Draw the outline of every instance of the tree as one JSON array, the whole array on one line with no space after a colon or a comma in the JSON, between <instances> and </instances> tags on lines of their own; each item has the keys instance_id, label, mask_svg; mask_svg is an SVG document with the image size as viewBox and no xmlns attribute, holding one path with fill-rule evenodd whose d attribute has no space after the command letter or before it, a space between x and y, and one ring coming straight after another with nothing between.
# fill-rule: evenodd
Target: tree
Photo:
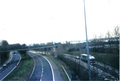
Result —
<instances>
[{"instance_id":1,"label":"tree","mask_svg":"<svg viewBox=\"0 0 120 81\"><path fill-rule=\"evenodd\" d=\"M117 54L119 53L119 39L120 33L119 29L120 27L116 26L114 29L114 34L113 34L115 38L114 42L115 46L115 49L114 49Z\"/></svg>"},{"instance_id":2,"label":"tree","mask_svg":"<svg viewBox=\"0 0 120 81\"><path fill-rule=\"evenodd\" d=\"M64 54L62 53L66 50L64 49L62 44L58 44L57 50L58 54Z\"/></svg>"},{"instance_id":3,"label":"tree","mask_svg":"<svg viewBox=\"0 0 120 81\"><path fill-rule=\"evenodd\" d=\"M106 38L108 38L108 44L107 42L108 46L108 52L111 53L112 52L111 49L111 38L112 36L109 31L106 33Z\"/></svg>"},{"instance_id":4,"label":"tree","mask_svg":"<svg viewBox=\"0 0 120 81\"><path fill-rule=\"evenodd\" d=\"M1 42L0 40L0 46L4 47L8 46L8 42L6 40L2 40Z\"/></svg>"},{"instance_id":5,"label":"tree","mask_svg":"<svg viewBox=\"0 0 120 81\"><path fill-rule=\"evenodd\" d=\"M25 48L26 46L26 44L22 44L22 48Z\"/></svg>"},{"instance_id":6,"label":"tree","mask_svg":"<svg viewBox=\"0 0 120 81\"><path fill-rule=\"evenodd\" d=\"M101 39L104 38L103 35L100 35L99 38L100 40L98 42L100 47L99 52L105 53L103 52L105 52L104 45L105 44L104 40Z\"/></svg>"},{"instance_id":7,"label":"tree","mask_svg":"<svg viewBox=\"0 0 120 81\"><path fill-rule=\"evenodd\" d=\"M114 29L114 35L115 37L119 37L120 35L119 27L120 29L120 27L116 26Z\"/></svg>"}]
</instances>

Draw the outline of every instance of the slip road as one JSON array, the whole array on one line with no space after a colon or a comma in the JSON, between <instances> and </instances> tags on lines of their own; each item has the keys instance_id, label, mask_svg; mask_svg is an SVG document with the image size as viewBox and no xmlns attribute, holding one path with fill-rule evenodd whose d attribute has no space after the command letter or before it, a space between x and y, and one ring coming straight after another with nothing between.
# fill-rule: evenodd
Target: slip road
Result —
<instances>
[{"instance_id":1,"label":"slip road","mask_svg":"<svg viewBox=\"0 0 120 81\"><path fill-rule=\"evenodd\" d=\"M34 62L34 67L32 72L28 80L29 81L54 81L54 76L53 78L54 75L52 71L52 69L50 65L47 60L43 57L39 55L29 52L27 53L33 58Z\"/></svg>"}]
</instances>

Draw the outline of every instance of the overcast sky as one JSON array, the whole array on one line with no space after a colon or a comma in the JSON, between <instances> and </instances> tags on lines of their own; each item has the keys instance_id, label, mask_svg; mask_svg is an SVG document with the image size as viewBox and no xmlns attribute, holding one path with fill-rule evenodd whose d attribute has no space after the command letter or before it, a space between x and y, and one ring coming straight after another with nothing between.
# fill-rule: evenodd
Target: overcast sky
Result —
<instances>
[{"instance_id":1,"label":"overcast sky","mask_svg":"<svg viewBox=\"0 0 120 81\"><path fill-rule=\"evenodd\" d=\"M25 44L38 43L44 43L54 41L56 42L61 41L80 40L86 40L85 33L84 13L84 11L83 0L0 0L0 40L7 40L9 44L20 43L20 44L27 43ZM113 32L114 27L116 26L120 26L120 0L86 0L86 15L88 34L88 39L92 39L94 35L105 35L108 31Z\"/></svg>"}]
</instances>

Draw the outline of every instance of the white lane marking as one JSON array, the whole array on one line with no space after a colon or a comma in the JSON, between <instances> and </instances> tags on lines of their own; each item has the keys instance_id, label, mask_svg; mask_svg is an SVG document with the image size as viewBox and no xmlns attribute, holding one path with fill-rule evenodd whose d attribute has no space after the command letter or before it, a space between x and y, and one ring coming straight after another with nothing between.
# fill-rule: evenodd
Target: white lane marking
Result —
<instances>
[{"instance_id":1,"label":"white lane marking","mask_svg":"<svg viewBox=\"0 0 120 81\"><path fill-rule=\"evenodd\" d=\"M1 81L11 73L17 66L15 66L7 75L0 80ZM20 61L21 60L21 56L18 54L20 58L19 62L18 61L18 65Z\"/></svg>"},{"instance_id":2,"label":"white lane marking","mask_svg":"<svg viewBox=\"0 0 120 81\"><path fill-rule=\"evenodd\" d=\"M41 62L42 66L42 70L41 77L40 81L42 81L43 73L44 69L42 59L41 61L40 57L38 57ZM37 54L37 56L38 56L38 55Z\"/></svg>"},{"instance_id":3,"label":"white lane marking","mask_svg":"<svg viewBox=\"0 0 120 81\"><path fill-rule=\"evenodd\" d=\"M1 70L2 68L3 67L0 68Z\"/></svg>"},{"instance_id":4,"label":"white lane marking","mask_svg":"<svg viewBox=\"0 0 120 81\"><path fill-rule=\"evenodd\" d=\"M51 68L53 77L53 81L55 81L54 75L53 68L51 64L46 57L42 56L44 58L47 60ZM42 81L42 79L39 80ZM35 56L37 56L36 54ZM41 59L40 58L40 60L41 60ZM43 65L42 66L43 68ZM42 75L42 74L41 73L41 75Z\"/></svg>"},{"instance_id":5,"label":"white lane marking","mask_svg":"<svg viewBox=\"0 0 120 81\"><path fill-rule=\"evenodd\" d=\"M40 58L36 56L38 56L39 55L34 54L36 55L32 55L30 56L34 59L32 56L35 56L39 59L42 65L42 70L41 77L40 81L42 81L43 73L44 67L43 69L43 64ZM32 72L32 73L29 79L30 79L34 71L34 68ZM35 65L35 60L34 63ZM35 69L35 66L34 67Z\"/></svg>"},{"instance_id":6,"label":"white lane marking","mask_svg":"<svg viewBox=\"0 0 120 81\"><path fill-rule=\"evenodd\" d=\"M29 78L30 79L33 74L33 73L35 69L35 64L36 66L34 58L31 56L33 55L29 55L29 56L33 58L34 61L34 67L31 74Z\"/></svg>"},{"instance_id":7,"label":"white lane marking","mask_svg":"<svg viewBox=\"0 0 120 81\"><path fill-rule=\"evenodd\" d=\"M43 57L47 60L51 68L53 77L53 81L55 81L54 75L53 68L51 64L47 58L43 56L41 57Z\"/></svg>"}]
</instances>

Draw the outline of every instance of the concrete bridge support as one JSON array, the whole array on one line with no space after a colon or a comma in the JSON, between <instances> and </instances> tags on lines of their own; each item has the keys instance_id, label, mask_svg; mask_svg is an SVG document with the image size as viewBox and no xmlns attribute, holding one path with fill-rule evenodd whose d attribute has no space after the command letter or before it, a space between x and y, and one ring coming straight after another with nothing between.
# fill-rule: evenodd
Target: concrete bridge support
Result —
<instances>
[{"instance_id":1,"label":"concrete bridge support","mask_svg":"<svg viewBox=\"0 0 120 81\"><path fill-rule=\"evenodd\" d=\"M46 55L46 48L44 48L45 52Z\"/></svg>"},{"instance_id":2,"label":"concrete bridge support","mask_svg":"<svg viewBox=\"0 0 120 81\"><path fill-rule=\"evenodd\" d=\"M44 55L44 48L42 48L42 52Z\"/></svg>"}]
</instances>

